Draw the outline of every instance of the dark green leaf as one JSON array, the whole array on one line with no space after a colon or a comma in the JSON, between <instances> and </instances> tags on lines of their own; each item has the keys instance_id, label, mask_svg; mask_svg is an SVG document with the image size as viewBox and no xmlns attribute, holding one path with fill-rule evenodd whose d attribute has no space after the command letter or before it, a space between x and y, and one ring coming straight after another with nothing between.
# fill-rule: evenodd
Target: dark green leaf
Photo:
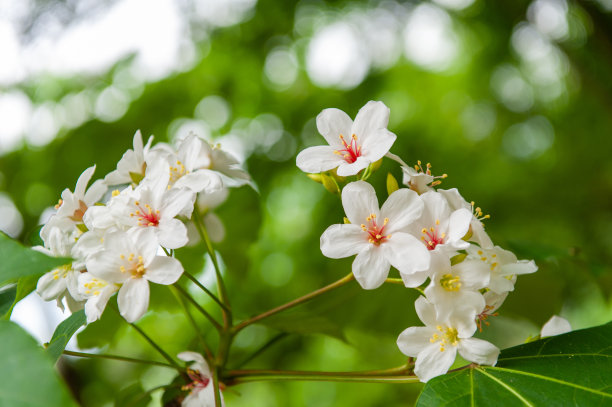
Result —
<instances>
[{"instance_id":1,"label":"dark green leaf","mask_svg":"<svg viewBox=\"0 0 612 407\"><path fill-rule=\"evenodd\" d=\"M0 286L12 280L25 276L39 276L59 266L70 263L71 259L51 257L37 251L25 247L0 231L0 259L2 259L2 264L0 267Z\"/></svg>"},{"instance_id":2,"label":"dark green leaf","mask_svg":"<svg viewBox=\"0 0 612 407\"><path fill-rule=\"evenodd\" d=\"M13 286L4 290L0 292L0 317L7 315L11 310L15 300L17 292L17 286Z\"/></svg>"},{"instance_id":3,"label":"dark green leaf","mask_svg":"<svg viewBox=\"0 0 612 407\"><path fill-rule=\"evenodd\" d=\"M167 388L162 395L161 401L161 405L165 407L175 406L180 407L179 396L184 396L185 392L181 390L181 386L185 383L184 379L179 375L177 375Z\"/></svg>"},{"instance_id":4,"label":"dark green leaf","mask_svg":"<svg viewBox=\"0 0 612 407\"><path fill-rule=\"evenodd\" d=\"M503 350L495 367L484 366L467 368L438 377L428 382L418 400L417 407L440 406L491 406L494 399L495 405L506 406L559 406L563 405L596 406L612 405L612 322L598 327L576 331Z\"/></svg>"},{"instance_id":5,"label":"dark green leaf","mask_svg":"<svg viewBox=\"0 0 612 407\"><path fill-rule=\"evenodd\" d=\"M52 356L53 360L57 360L61 355L70 339L78 329L86 323L86 318L84 310L79 311L74 313L59 324L56 329L47 347L47 352Z\"/></svg>"},{"instance_id":6,"label":"dark green leaf","mask_svg":"<svg viewBox=\"0 0 612 407\"><path fill-rule=\"evenodd\" d=\"M345 337L340 327L326 317L316 315L306 312L297 311L295 312L289 312L281 313L265 319L260 322L261 324L284 332L300 334L322 334L345 340Z\"/></svg>"},{"instance_id":7,"label":"dark green leaf","mask_svg":"<svg viewBox=\"0 0 612 407\"><path fill-rule=\"evenodd\" d=\"M16 304L32 292L36 287L39 276L33 275L29 276L23 277L19 279L16 288L15 286L16 294L12 303L7 310L3 314L0 310L0 317L2 314L4 319L9 319Z\"/></svg>"},{"instance_id":8,"label":"dark green leaf","mask_svg":"<svg viewBox=\"0 0 612 407\"><path fill-rule=\"evenodd\" d=\"M53 366L54 362L44 350L21 328L13 322L0 320L0 379L0 407L76 407L76 403L71 398L66 388L58 376Z\"/></svg>"},{"instance_id":9,"label":"dark green leaf","mask_svg":"<svg viewBox=\"0 0 612 407\"><path fill-rule=\"evenodd\" d=\"M134 383L122 389L117 395L115 401L115 407L146 407L152 399L150 393L145 392L140 383Z\"/></svg>"}]
</instances>

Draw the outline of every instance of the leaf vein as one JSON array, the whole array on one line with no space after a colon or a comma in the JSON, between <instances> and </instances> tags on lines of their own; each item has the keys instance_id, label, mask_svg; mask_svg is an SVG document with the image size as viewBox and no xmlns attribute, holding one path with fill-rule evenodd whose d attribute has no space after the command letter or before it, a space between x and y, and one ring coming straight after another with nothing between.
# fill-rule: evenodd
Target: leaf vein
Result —
<instances>
[{"instance_id":1,"label":"leaf vein","mask_svg":"<svg viewBox=\"0 0 612 407\"><path fill-rule=\"evenodd\" d=\"M482 369L476 369L478 370L483 374L488 377L499 385L504 388L511 393L522 402L527 406L532 407L536 407L532 404L513 388L497 378L495 376L491 375L484 370Z\"/></svg>"}]
</instances>

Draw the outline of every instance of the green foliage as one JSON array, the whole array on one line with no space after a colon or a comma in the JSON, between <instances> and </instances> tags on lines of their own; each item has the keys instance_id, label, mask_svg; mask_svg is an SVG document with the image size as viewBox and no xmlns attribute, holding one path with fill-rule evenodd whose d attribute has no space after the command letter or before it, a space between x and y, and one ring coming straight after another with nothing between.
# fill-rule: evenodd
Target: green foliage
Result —
<instances>
[{"instance_id":1,"label":"green foliage","mask_svg":"<svg viewBox=\"0 0 612 407\"><path fill-rule=\"evenodd\" d=\"M141 383L136 382L120 390L117 395L115 403L115 407L147 407L152 399L150 394L144 390Z\"/></svg>"},{"instance_id":2,"label":"green foliage","mask_svg":"<svg viewBox=\"0 0 612 407\"><path fill-rule=\"evenodd\" d=\"M15 301L16 296L17 292L17 286L12 286L0 292L0 316L6 317L8 314L10 317L10 311Z\"/></svg>"},{"instance_id":3,"label":"green foliage","mask_svg":"<svg viewBox=\"0 0 612 407\"><path fill-rule=\"evenodd\" d=\"M16 304L32 292L33 292L36 287L38 279L38 275L33 275L20 278L19 279L16 286L10 288L9 291L13 292L12 296L13 300L11 304L5 309L0 305L0 317L4 314L3 318L8 319L10 318L12 311ZM2 298L4 299L0 301L4 306L3 300L7 300L11 297L7 296Z\"/></svg>"},{"instance_id":4,"label":"green foliage","mask_svg":"<svg viewBox=\"0 0 612 407\"><path fill-rule=\"evenodd\" d=\"M345 337L340 326L324 316L318 315L303 311L289 311L274 315L259 322L266 326L283 332L301 334L322 334L331 336L345 341Z\"/></svg>"},{"instance_id":5,"label":"green foliage","mask_svg":"<svg viewBox=\"0 0 612 407\"><path fill-rule=\"evenodd\" d=\"M612 322L598 327L571 332L563 335L548 338L515 347L502 351L496 367L482 366L470 367L435 378L427 383L417 402L417 407L442 406L491 406L494 399L497 406L532 406L573 405L582 406L609 405L612 401L612 349L611 345Z\"/></svg>"},{"instance_id":6,"label":"green foliage","mask_svg":"<svg viewBox=\"0 0 612 407\"><path fill-rule=\"evenodd\" d=\"M59 324L56 329L47 347L47 352L51 355L54 360L57 360L61 355L69 341L78 329L86 323L86 318L84 310L79 311L74 313Z\"/></svg>"},{"instance_id":7,"label":"green foliage","mask_svg":"<svg viewBox=\"0 0 612 407\"><path fill-rule=\"evenodd\" d=\"M17 325L10 321L0 321L0 361L0 378L0 407L76 407L76 403L71 399L65 386L60 380L53 366L54 362L44 350L24 331Z\"/></svg>"},{"instance_id":8,"label":"green foliage","mask_svg":"<svg viewBox=\"0 0 612 407\"><path fill-rule=\"evenodd\" d=\"M25 247L5 234L0 232L0 259L2 259L2 264L0 268L0 286L5 284L20 277L29 276L39 276L59 266L69 263L71 259L51 257L37 251Z\"/></svg>"}]
</instances>

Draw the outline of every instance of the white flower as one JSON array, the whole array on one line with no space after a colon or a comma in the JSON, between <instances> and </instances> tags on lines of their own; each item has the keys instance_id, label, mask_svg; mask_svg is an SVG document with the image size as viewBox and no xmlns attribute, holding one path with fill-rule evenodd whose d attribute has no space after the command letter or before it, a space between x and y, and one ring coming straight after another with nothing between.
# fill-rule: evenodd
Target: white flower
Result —
<instances>
[{"instance_id":1,"label":"white flower","mask_svg":"<svg viewBox=\"0 0 612 407\"><path fill-rule=\"evenodd\" d=\"M40 235L45 243L48 238L51 229L57 227L70 236L74 243L80 232L77 226L83 222L83 217L88 208L92 206L101 199L107 189L104 181L100 180L95 181L88 189L87 186L95 170L95 165L86 169L79 177L76 184L74 193L67 189L62 192L60 201L56 206L57 212L41 230Z\"/></svg>"},{"instance_id":2,"label":"white flower","mask_svg":"<svg viewBox=\"0 0 612 407\"><path fill-rule=\"evenodd\" d=\"M94 254L87 259L87 269L91 275L106 282L121 285L118 296L118 304L121 315L129 322L133 322L140 318L146 312L149 302L149 281L159 284L170 285L177 281L183 272L183 268L180 262L174 258L163 256L157 256L158 244L154 231L150 228L135 229L128 233L120 231L108 233L104 239L104 250Z\"/></svg>"},{"instance_id":3,"label":"white flower","mask_svg":"<svg viewBox=\"0 0 612 407\"><path fill-rule=\"evenodd\" d=\"M117 169L106 175L104 180L107 185L117 185L131 183L136 185L145 177L146 161L153 138L151 135L145 147L143 144L142 136L139 129L135 134L133 140L133 150L127 150L123 155L117 165Z\"/></svg>"},{"instance_id":4,"label":"white flower","mask_svg":"<svg viewBox=\"0 0 612 407\"><path fill-rule=\"evenodd\" d=\"M299 153L296 160L297 166L303 171L309 173L318 173L337 168L337 175L346 176L354 175L380 159L387 153L396 139L396 135L390 132L387 128L389 117L389 109L381 102L371 101L361 108L353 122L347 114L340 110L332 108L323 110L317 117L317 129L329 144L328 146L318 146L307 148Z\"/></svg>"},{"instance_id":5,"label":"white flower","mask_svg":"<svg viewBox=\"0 0 612 407\"><path fill-rule=\"evenodd\" d=\"M221 220L213 211L216 208L222 204L227 198L229 194L229 190L226 187L216 192L208 194L203 194L199 195L196 202L196 206L199 211L204 214L203 221L210 238L212 242L219 242L223 240L225 236L225 228Z\"/></svg>"},{"instance_id":6,"label":"white flower","mask_svg":"<svg viewBox=\"0 0 612 407\"><path fill-rule=\"evenodd\" d=\"M222 188L223 184L220 176L215 172L203 166L201 155L206 155L210 149L207 142L192 134L191 134L179 142L178 147L176 152L167 150L157 150L155 154L160 154L163 159L167 161L170 171L170 176L168 184L173 188L188 188L194 192L201 192L212 193Z\"/></svg>"},{"instance_id":7,"label":"white flower","mask_svg":"<svg viewBox=\"0 0 612 407\"><path fill-rule=\"evenodd\" d=\"M403 179L402 183L411 189L420 194L433 190L435 186L441 185L441 179L446 179L447 173L440 176L434 176L431 172L431 164L427 162L425 170L423 169L421 161L418 161L414 167L408 165L398 156L389 152L385 156L399 163L403 173Z\"/></svg>"},{"instance_id":8,"label":"white flower","mask_svg":"<svg viewBox=\"0 0 612 407\"><path fill-rule=\"evenodd\" d=\"M251 179L250 175L242 168L238 159L228 151L222 149L220 144L211 145L206 141L201 139L201 148L194 162L194 168L207 169L215 172L222 176L223 185L232 187L247 184L256 189L254 184Z\"/></svg>"},{"instance_id":9,"label":"white flower","mask_svg":"<svg viewBox=\"0 0 612 407\"><path fill-rule=\"evenodd\" d=\"M187 362L193 362L187 371L192 382L183 389L189 389L190 393L182 402L182 407L215 407L215 398L211 372L207 363L201 354L195 352L187 351L178 354L178 358ZM222 394L220 394L221 400L221 405L225 406Z\"/></svg>"},{"instance_id":10,"label":"white flower","mask_svg":"<svg viewBox=\"0 0 612 407\"><path fill-rule=\"evenodd\" d=\"M64 309L62 301L65 297L71 310L80 309L79 303L84 299L79 294L77 289L78 285L77 279L82 268L76 268L78 263L74 262L69 264L58 267L43 275L38 281L36 291L44 301L49 301L55 299L59 308ZM62 231L58 228L51 228L46 242L47 248L36 246L34 249L54 257L71 257L71 251L72 247L66 243L66 239L62 236Z\"/></svg>"},{"instance_id":11,"label":"white flower","mask_svg":"<svg viewBox=\"0 0 612 407\"><path fill-rule=\"evenodd\" d=\"M119 290L120 286L95 277L89 272L79 274L78 279L78 290L81 296L86 300L85 307L85 312L87 320L87 323L92 323L100 318L105 308L108 301L113 294Z\"/></svg>"},{"instance_id":12,"label":"white flower","mask_svg":"<svg viewBox=\"0 0 612 407\"><path fill-rule=\"evenodd\" d=\"M352 265L352 270L359 284L365 289L378 288L385 280L391 265L398 269L405 280L416 286L421 284L427 277L418 272L429 268L429 254L422 244L413 236L402 231L405 227L418 218L424 206L416 193L408 189L400 189L391 194L380 210L374 188L363 180L347 184L342 192L342 203L350 224L332 225L322 235L320 241L322 254L331 258L342 258L357 255Z\"/></svg>"},{"instance_id":13,"label":"white flower","mask_svg":"<svg viewBox=\"0 0 612 407\"><path fill-rule=\"evenodd\" d=\"M397 344L401 352L408 356L416 357L414 372L422 382L426 382L432 378L446 373L455 360L457 351L464 359L478 364L495 365L500 352L498 348L486 341L472 337L476 329L475 322L465 325L460 321L451 318L444 320L438 319L434 306L423 297L419 297L415 303L415 308L420 319L425 323L426 327L409 327L398 336Z\"/></svg>"},{"instance_id":14,"label":"white flower","mask_svg":"<svg viewBox=\"0 0 612 407\"><path fill-rule=\"evenodd\" d=\"M490 218L490 215L484 215L479 207L475 207L475 203L473 202L468 203L460 194L456 188L453 188L448 190L438 189L438 192L442 194L446 198L449 205L452 210L463 208L470 210L473 214L470 224L470 233L468 233L469 238L468 240L476 243L481 247L489 248L493 247L493 243L485 230L483 220Z\"/></svg>"},{"instance_id":15,"label":"white flower","mask_svg":"<svg viewBox=\"0 0 612 407\"><path fill-rule=\"evenodd\" d=\"M490 276L489 268L479 260L465 260L452 266L449 259L443 256L432 257L431 268L433 273L430 284L425 290L426 298L435 305L437 313L439 319L446 319L452 317L456 319L463 318L467 321L474 320L477 313L485 307L485 299L479 290L487 286Z\"/></svg>"},{"instance_id":16,"label":"white flower","mask_svg":"<svg viewBox=\"0 0 612 407\"><path fill-rule=\"evenodd\" d=\"M455 254L457 250L463 250L470 245L462 239L468 231L472 216L471 212L463 208L452 211L449 207L444 197L439 193L435 191L429 191L419 196L424 203L424 209L420 218L410 226L410 230L413 235L419 237L426 248L431 252L432 256L442 255L449 257Z\"/></svg>"},{"instance_id":17,"label":"white flower","mask_svg":"<svg viewBox=\"0 0 612 407\"><path fill-rule=\"evenodd\" d=\"M540 333L541 338L559 335L569 332L572 330L570 323L564 318L560 317L554 314L543 326Z\"/></svg>"},{"instance_id":18,"label":"white flower","mask_svg":"<svg viewBox=\"0 0 612 407\"><path fill-rule=\"evenodd\" d=\"M467 259L473 259L482 261L489 267L491 274L490 282L488 288L497 293L502 293L514 290L514 284L515 280L513 277L517 275L533 273L538 269L534 261L520 260L511 252L503 249L499 246L495 246L491 248L482 248L471 244L466 250L468 254Z\"/></svg>"},{"instance_id":19,"label":"white flower","mask_svg":"<svg viewBox=\"0 0 612 407\"><path fill-rule=\"evenodd\" d=\"M106 208L95 208L95 215L99 220L91 222L99 227L108 227L110 222L114 222L118 226L124 228L149 228L154 230L161 246L171 249L175 249L186 245L188 241L186 225L175 217L180 214L190 216L193 209L193 204L196 194L188 188L167 188L168 171L151 178L145 178L133 191L130 186L117 195L113 197ZM189 214L185 213L185 208L189 208Z\"/></svg>"}]
</instances>

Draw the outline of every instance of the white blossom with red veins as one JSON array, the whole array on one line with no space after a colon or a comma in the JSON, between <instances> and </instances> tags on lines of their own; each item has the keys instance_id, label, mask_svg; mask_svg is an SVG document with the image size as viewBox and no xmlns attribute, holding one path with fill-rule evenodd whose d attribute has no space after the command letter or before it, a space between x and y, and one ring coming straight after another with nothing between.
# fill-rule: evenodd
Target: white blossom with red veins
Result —
<instances>
[{"instance_id":1,"label":"white blossom with red veins","mask_svg":"<svg viewBox=\"0 0 612 407\"><path fill-rule=\"evenodd\" d=\"M488 287L490 290L499 294L514 290L515 277L518 275L534 273L538 268L533 260L518 260L516 256L512 252L505 250L498 246L490 248L482 248L475 245L471 245L466 249L468 254L465 260L479 260L489 267L491 277Z\"/></svg>"},{"instance_id":2,"label":"white blossom with red veins","mask_svg":"<svg viewBox=\"0 0 612 407\"><path fill-rule=\"evenodd\" d=\"M157 171L154 176L149 177L149 171L143 181L134 189L128 187L112 198L108 205L108 209L96 209L100 214L98 222L99 227L110 226L104 223L110 213L116 225L125 229L132 228L149 228L154 230L160 245L169 249L175 249L185 246L188 241L186 225L175 217L180 214L190 216L196 194L188 188L174 188L168 189L169 174L167 165L164 165L165 171ZM189 213L185 213L185 208L190 208Z\"/></svg>"},{"instance_id":3,"label":"white blossom with red veins","mask_svg":"<svg viewBox=\"0 0 612 407\"><path fill-rule=\"evenodd\" d=\"M440 189L436 190L446 198L448 203L452 210L463 208L467 209L473 212L473 216L470 225L470 238L467 240L477 243L480 247L490 248L495 246L485 230L484 224L482 221L489 218L489 215L483 216L480 208L474 208L474 203L468 203L461 195L455 187L448 190Z\"/></svg>"},{"instance_id":4,"label":"white blossom with red veins","mask_svg":"<svg viewBox=\"0 0 612 407\"><path fill-rule=\"evenodd\" d=\"M361 108L353 122L348 115L339 109L331 108L323 110L316 118L318 131L330 145L310 147L300 152L296 159L297 166L303 171L309 173L319 173L337 168L337 175L342 176L354 175L380 159L388 152L397 137L387 129L389 117L389 110L382 102L370 101Z\"/></svg>"},{"instance_id":5,"label":"white blossom with red veins","mask_svg":"<svg viewBox=\"0 0 612 407\"><path fill-rule=\"evenodd\" d=\"M187 362L192 362L187 371L188 375L192 382L183 388L191 391L189 393L181 403L182 407L215 407L215 401L214 388L212 380L212 374L207 363L201 354L189 351L178 353L178 358ZM221 398L221 405L224 406L223 394L220 394Z\"/></svg>"},{"instance_id":6,"label":"white blossom with red veins","mask_svg":"<svg viewBox=\"0 0 612 407\"><path fill-rule=\"evenodd\" d=\"M118 304L121 315L129 322L133 322L141 318L148 308L149 300L149 281L157 284L168 285L175 283L184 271L180 261L170 257L156 255L158 248L158 243L154 231L150 228L141 228L126 232L120 231L110 232L104 237L103 250L92 255L88 258L86 263L88 272L94 277L107 283L119 285Z\"/></svg>"},{"instance_id":7,"label":"white blossom with red veins","mask_svg":"<svg viewBox=\"0 0 612 407\"><path fill-rule=\"evenodd\" d=\"M472 214L469 210L462 208L453 211L449 206L444 196L435 191L429 191L419 196L424 203L424 209L420 218L410 226L410 232L419 238L424 246L429 250L432 256L445 256L448 258L452 257L457 251L467 248L470 244L462 239L468 232Z\"/></svg>"},{"instance_id":8,"label":"white blossom with red veins","mask_svg":"<svg viewBox=\"0 0 612 407\"><path fill-rule=\"evenodd\" d=\"M397 344L401 352L410 357L416 357L414 372L422 382L426 382L432 378L446 373L454 362L457 352L467 361L487 365L495 365L500 351L497 347L486 341L472 337L476 330L476 325L474 321L466 325L463 320L458 320L453 318L441 319L437 316L434 305L423 297L419 297L414 304L417 314L426 327L409 327L398 336Z\"/></svg>"},{"instance_id":9,"label":"white blossom with red veins","mask_svg":"<svg viewBox=\"0 0 612 407\"><path fill-rule=\"evenodd\" d=\"M391 194L380 210L375 191L371 185L363 181L346 184L342 192L342 202L350 224L338 224L330 226L322 235L320 241L322 254L331 258L341 258L357 255L352 265L352 271L360 285L365 289L373 289L379 287L387 277L391 265L398 269L405 280L413 282L415 286L419 285L427 278L419 274L429 267L430 256L426 248L413 236L403 230L419 217L423 209L423 204L416 193L408 189L400 189Z\"/></svg>"}]
</instances>

